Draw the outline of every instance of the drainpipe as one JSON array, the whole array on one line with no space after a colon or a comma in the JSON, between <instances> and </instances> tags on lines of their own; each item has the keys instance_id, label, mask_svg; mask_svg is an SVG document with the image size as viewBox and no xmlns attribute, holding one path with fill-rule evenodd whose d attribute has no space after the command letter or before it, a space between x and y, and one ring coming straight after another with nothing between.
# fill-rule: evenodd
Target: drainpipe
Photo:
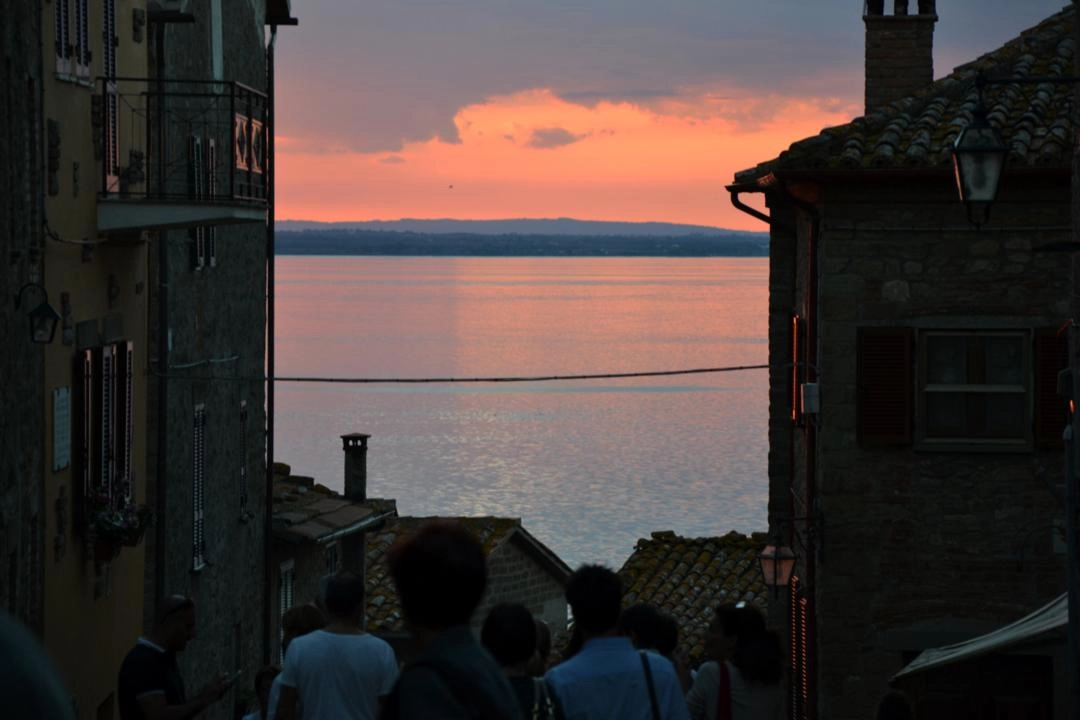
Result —
<instances>
[{"instance_id":1,"label":"drainpipe","mask_svg":"<svg viewBox=\"0 0 1080 720\"><path fill-rule=\"evenodd\" d=\"M818 285L820 214L814 205L793 195L786 186L778 185L775 177L770 175L767 182L740 183L728 187L734 207L774 227L778 227L789 232L796 232L738 199L741 192L764 192L770 189L779 189L790 202L809 216L811 224L807 239L807 288L805 298L806 337L804 356L807 382L817 382L817 350ZM811 546L812 551L805 556L806 587L810 588L806 633L811 640L808 644L806 661L810 686L806 711L810 717L816 716L816 643L812 641L816 634L815 618L816 614L816 554L819 550L820 538L815 505L816 449L816 428L811 421L804 425L805 441L806 508L808 535L815 539ZM793 546L795 538L795 525L792 521L787 523L787 545ZM789 519L797 516L793 492L789 494ZM792 436L790 484L794 485L794 445ZM797 265L793 273L797 275Z\"/></svg>"},{"instance_id":2,"label":"drainpipe","mask_svg":"<svg viewBox=\"0 0 1080 720\"><path fill-rule=\"evenodd\" d=\"M274 414L275 403L274 388L275 360L275 218L276 168L274 151L275 145L275 83L274 62L277 25L271 25L271 36L266 50L267 84L267 187L268 204L266 230L266 416L266 448L264 530L263 536L264 570L263 633L263 663L271 663L272 641L272 600L274 596L272 543L273 513Z\"/></svg>"}]
</instances>

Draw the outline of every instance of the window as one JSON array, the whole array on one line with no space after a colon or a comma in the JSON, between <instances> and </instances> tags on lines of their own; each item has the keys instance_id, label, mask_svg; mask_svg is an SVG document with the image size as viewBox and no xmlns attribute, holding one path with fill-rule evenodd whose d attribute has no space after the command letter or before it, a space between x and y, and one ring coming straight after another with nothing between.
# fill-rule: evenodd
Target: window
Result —
<instances>
[{"instance_id":1,"label":"window","mask_svg":"<svg viewBox=\"0 0 1080 720\"><path fill-rule=\"evenodd\" d=\"M104 161L106 165L106 175L110 178L109 187L115 186L119 171L119 117L118 97L116 84L117 72L117 47L118 43L116 19L116 0L104 0L103 13L103 57L104 61L103 74L107 81L104 100L106 140Z\"/></svg>"},{"instance_id":2,"label":"window","mask_svg":"<svg viewBox=\"0 0 1080 720\"><path fill-rule=\"evenodd\" d=\"M857 436L861 446L899 446L915 444L922 449L968 449L1018 450L1061 447L1061 435L1067 413L1065 400L1056 395L1057 372L1067 366L1066 338L1054 329L976 330L915 330L911 328L860 328L857 337Z\"/></svg>"},{"instance_id":3,"label":"window","mask_svg":"<svg viewBox=\"0 0 1080 720\"><path fill-rule=\"evenodd\" d=\"M74 401L78 409L72 414L75 427L73 434L77 444L74 455L83 498L99 494L117 504L129 502L134 494L134 357L134 345L130 340L81 351L76 357Z\"/></svg>"},{"instance_id":4,"label":"window","mask_svg":"<svg viewBox=\"0 0 1080 720\"><path fill-rule=\"evenodd\" d=\"M331 576L337 574L339 567L339 544L336 540L327 545L325 552L326 568L326 575Z\"/></svg>"},{"instance_id":5,"label":"window","mask_svg":"<svg viewBox=\"0 0 1080 720\"><path fill-rule=\"evenodd\" d=\"M294 596L295 566L293 559L279 565L279 663L284 661L283 632L283 625L282 620L287 610L293 606Z\"/></svg>"},{"instance_id":6,"label":"window","mask_svg":"<svg viewBox=\"0 0 1080 720\"><path fill-rule=\"evenodd\" d=\"M217 196L217 180L215 170L218 159L215 138L204 138L193 135L189 137L188 183L189 199L196 202L211 201ZM214 226L197 226L188 232L193 246L192 263L195 270L216 266L216 230Z\"/></svg>"},{"instance_id":7,"label":"window","mask_svg":"<svg viewBox=\"0 0 1080 720\"><path fill-rule=\"evenodd\" d=\"M248 488L247 465L247 424L248 414L246 401L241 401L239 411L239 440L240 460L238 470L238 484L240 512L240 517L243 522L253 517L248 510Z\"/></svg>"},{"instance_id":8,"label":"window","mask_svg":"<svg viewBox=\"0 0 1080 720\"><path fill-rule=\"evenodd\" d=\"M71 74L71 63L73 52L71 37L70 8L69 0L55 0L55 24L54 43L56 59L56 72L67 75Z\"/></svg>"},{"instance_id":9,"label":"window","mask_svg":"<svg viewBox=\"0 0 1080 720\"><path fill-rule=\"evenodd\" d=\"M195 405L194 415L193 448L193 570L198 571L205 567L206 557L204 514L205 456L205 437L206 419L205 404Z\"/></svg>"},{"instance_id":10,"label":"window","mask_svg":"<svg viewBox=\"0 0 1080 720\"><path fill-rule=\"evenodd\" d=\"M919 348L919 439L926 443L991 443L1025 445L1031 443L1030 363L1030 334L1026 332L981 332L975 333L930 331L921 334Z\"/></svg>"}]
</instances>

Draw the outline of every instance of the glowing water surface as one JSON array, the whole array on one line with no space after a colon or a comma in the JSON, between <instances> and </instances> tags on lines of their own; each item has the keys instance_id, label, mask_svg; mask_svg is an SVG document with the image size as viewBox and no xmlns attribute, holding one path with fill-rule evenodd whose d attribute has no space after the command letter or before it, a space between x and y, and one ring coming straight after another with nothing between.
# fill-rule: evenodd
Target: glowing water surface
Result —
<instances>
[{"instance_id":1,"label":"glowing water surface","mask_svg":"<svg viewBox=\"0 0 1080 720\"><path fill-rule=\"evenodd\" d=\"M369 432L369 496L395 498L402 515L493 515L522 518L526 528L571 565L598 560L617 568L633 550L636 539L659 529L694 536L764 529L766 520L767 371L751 371L658 378L505 384L352 385L277 384L276 459L336 490L342 487L341 433ZM618 372L764 364L767 360L767 259L760 258L460 258L280 257L277 266L277 372L278 376L411 377L521 376Z\"/></svg>"}]
</instances>

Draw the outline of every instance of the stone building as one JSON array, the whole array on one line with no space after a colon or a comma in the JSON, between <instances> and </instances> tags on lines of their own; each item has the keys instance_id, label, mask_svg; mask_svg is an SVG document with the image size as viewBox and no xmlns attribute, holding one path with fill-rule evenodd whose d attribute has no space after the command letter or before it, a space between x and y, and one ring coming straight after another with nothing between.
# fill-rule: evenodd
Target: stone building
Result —
<instances>
[{"instance_id":1,"label":"stone building","mask_svg":"<svg viewBox=\"0 0 1080 720\"><path fill-rule=\"evenodd\" d=\"M208 717L229 717L250 698L253 676L273 653L270 556L268 437L272 437L266 381L268 337L268 295L272 295L272 89L266 27L292 23L287 0L185 0L163 4L146 29L151 42L150 70L145 79L118 83L126 108L149 119L141 154L148 159L142 172L119 176L117 201L130 206L133 220L145 214L159 219L158 239L149 266L150 325L153 348L149 390L149 497L159 522L148 544L145 604L148 612L166 596L180 592L195 599L200 631L179 660L188 687L199 689L221 671L242 672L229 697L209 708Z\"/></svg>"},{"instance_id":2,"label":"stone building","mask_svg":"<svg viewBox=\"0 0 1080 720\"><path fill-rule=\"evenodd\" d=\"M498 602L517 602L527 606L534 616L547 622L554 635L567 625L567 606L563 590L572 571L559 557L525 529L518 518L476 517L445 518L459 521L480 540L488 560L488 586L472 620L473 630L478 634L489 609ZM396 517L368 537L366 576L368 630L391 642L401 661L411 656L410 638L387 566L387 552L397 539L414 532L425 522L437 518L425 517Z\"/></svg>"},{"instance_id":3,"label":"stone building","mask_svg":"<svg viewBox=\"0 0 1080 720\"><path fill-rule=\"evenodd\" d=\"M273 527L273 566L276 570L276 593L273 599L273 616L274 658L280 658L281 616L293 605L320 601L323 579L340 571L350 571L364 577L366 562L366 537L397 515L395 501L367 498L366 456L369 436L357 433L342 436L344 455L344 494L340 495L309 477L293 475L287 465L279 463L274 466Z\"/></svg>"},{"instance_id":4,"label":"stone building","mask_svg":"<svg viewBox=\"0 0 1080 720\"><path fill-rule=\"evenodd\" d=\"M765 612L768 606L769 595L756 557L768 538L763 532L746 536L735 531L719 537L685 538L665 530L638 541L633 552L618 572L624 588L623 605L627 607L640 603L649 604L674 618L679 626L679 646L693 668L708 659L705 655L705 638L716 607L726 603L746 602Z\"/></svg>"},{"instance_id":5,"label":"stone building","mask_svg":"<svg viewBox=\"0 0 1080 720\"><path fill-rule=\"evenodd\" d=\"M0 113L0 224L0 257L4 270L0 274L0 335L7 341L0 359L0 434L0 607L38 633L42 634L42 564L45 553L45 530L46 500L44 484L44 347L31 341L26 311L36 299L31 289L25 294L26 304L16 311L11 301L25 284L42 281L44 240L43 225L42 88L44 75L39 45L42 35L41 2L22 2L7 7L0 29L0 46L3 50L3 69L0 78L0 97L6 112Z\"/></svg>"},{"instance_id":6,"label":"stone building","mask_svg":"<svg viewBox=\"0 0 1080 720\"><path fill-rule=\"evenodd\" d=\"M981 100L1010 149L1005 174L988 222L978 229L969 222L952 180L950 147L978 105L977 73L1000 79L1071 75L1074 11L1068 8L997 49L916 91L906 75L932 76L929 35L937 18L933 2L920 1L913 16L904 0L887 16L880 1L867 3L867 115L794 144L777 158L737 174L730 188L733 204L770 224L769 336L770 376L769 525L773 539L792 548L799 559L786 604L771 609L773 622L790 623L794 717L870 717L891 676L919 651L976 636L1032 611L1060 595L1065 585L1062 429L1066 421L1066 403L1055 393L1057 372L1066 366L1063 327L1070 315L1069 262L1042 249L1070 238L1069 169L1073 144L1072 90L1067 84L1006 82L986 86ZM956 706L989 717L1020 701L1060 713L1065 691L1062 656L1051 654L1038 661L1054 681L1029 685L1013 670L1031 659L959 668L917 698L918 718L948 717ZM743 203L747 193L763 194L767 213Z\"/></svg>"},{"instance_id":7,"label":"stone building","mask_svg":"<svg viewBox=\"0 0 1080 720\"><path fill-rule=\"evenodd\" d=\"M41 86L42 116L36 138L45 151L36 185L45 194L29 236L44 235L42 284L59 318L55 336L44 346L42 385L32 390L44 421L35 427L36 411L27 427L38 435L22 439L41 448L37 477L42 481L42 512L33 531L44 535L34 572L41 578L40 625L47 650L55 660L80 718L114 716L116 674L123 656L142 630L142 601L145 547L133 525L128 532L115 522L116 512L135 519L137 507L145 502L146 454L147 280L148 226L103 226L99 213L108 187L136 149L129 139L140 127L121 117L112 79L123 76L145 76L147 71L146 4L143 0L58 0L34 4L40 15L37 32L43 70ZM23 300L45 301L28 293Z\"/></svg>"}]
</instances>

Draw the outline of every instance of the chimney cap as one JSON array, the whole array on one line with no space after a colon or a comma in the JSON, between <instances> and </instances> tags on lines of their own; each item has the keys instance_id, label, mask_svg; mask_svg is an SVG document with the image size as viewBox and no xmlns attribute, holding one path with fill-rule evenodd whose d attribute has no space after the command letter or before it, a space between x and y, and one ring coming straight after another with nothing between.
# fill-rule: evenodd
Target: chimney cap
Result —
<instances>
[{"instance_id":1,"label":"chimney cap","mask_svg":"<svg viewBox=\"0 0 1080 720\"><path fill-rule=\"evenodd\" d=\"M342 440L351 439L367 439L371 437L371 434L357 433L351 433L347 434L341 435Z\"/></svg>"}]
</instances>

